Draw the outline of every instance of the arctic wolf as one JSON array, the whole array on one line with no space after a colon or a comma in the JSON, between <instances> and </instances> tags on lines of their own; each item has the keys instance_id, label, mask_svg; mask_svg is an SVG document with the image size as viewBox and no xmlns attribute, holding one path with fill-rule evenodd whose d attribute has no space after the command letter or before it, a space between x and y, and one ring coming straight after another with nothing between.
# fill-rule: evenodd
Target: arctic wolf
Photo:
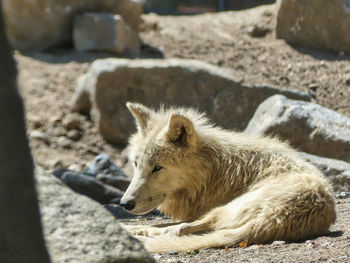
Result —
<instances>
[{"instance_id":1,"label":"arctic wolf","mask_svg":"<svg viewBox=\"0 0 350 263\"><path fill-rule=\"evenodd\" d=\"M128 229L142 241L150 252L183 251L211 247L228 247L237 245L242 241L258 244L276 240L295 241L326 234L330 225L334 222L336 217L334 201L331 192L331 187L320 171L300 157L298 153L286 144L274 138L269 138L230 131L213 126L204 115L189 108L174 108L155 111L140 104L127 102L127 106L135 118L138 130L130 139L129 157L134 166L135 173L130 185L121 201L121 206L135 214L143 214L157 208L178 223L165 226L127 226Z\"/></svg>"}]
</instances>

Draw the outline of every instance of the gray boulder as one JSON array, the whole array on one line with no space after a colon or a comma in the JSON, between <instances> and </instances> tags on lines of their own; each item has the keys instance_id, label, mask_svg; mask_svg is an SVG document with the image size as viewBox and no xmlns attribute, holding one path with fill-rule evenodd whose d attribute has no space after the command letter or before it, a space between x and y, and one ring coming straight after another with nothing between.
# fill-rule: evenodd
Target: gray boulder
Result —
<instances>
[{"instance_id":1,"label":"gray boulder","mask_svg":"<svg viewBox=\"0 0 350 263\"><path fill-rule=\"evenodd\" d=\"M160 104L184 106L192 106L206 112L214 122L226 128L244 129L246 126L259 104L267 98L275 94L283 94L291 98L303 100L309 100L309 96L295 91L290 91L264 86L243 86L220 68L199 61L172 59L137 60L117 59L105 59L95 61L87 73L79 79L77 89L73 101L73 110L84 112L89 111L88 105L92 105L91 113L102 135L109 141L114 143L125 144L130 133L135 130L134 120L124 104L128 101L140 102L148 106L158 107Z\"/></svg>"},{"instance_id":2,"label":"gray boulder","mask_svg":"<svg viewBox=\"0 0 350 263\"><path fill-rule=\"evenodd\" d=\"M138 27L141 21L140 17L143 11L143 0L92 0L76 1L46 0L42 1L32 0L2 0L8 35L12 45L17 49L24 51L39 50L43 50L57 46L72 39L71 30L73 16L78 13L89 12L109 12L121 15L134 31L138 33Z\"/></svg>"},{"instance_id":3,"label":"gray boulder","mask_svg":"<svg viewBox=\"0 0 350 263\"><path fill-rule=\"evenodd\" d=\"M276 30L276 36L290 42L299 44L310 47L336 51L344 51L350 54L350 2L346 0L279 0L278 7L279 5L278 12Z\"/></svg>"},{"instance_id":4,"label":"gray boulder","mask_svg":"<svg viewBox=\"0 0 350 263\"><path fill-rule=\"evenodd\" d=\"M302 156L307 160L313 164L326 175L327 178L331 183L335 191L350 191L350 164L346 162L327 158L324 158L306 153L302 153Z\"/></svg>"},{"instance_id":5,"label":"gray boulder","mask_svg":"<svg viewBox=\"0 0 350 263\"><path fill-rule=\"evenodd\" d=\"M0 262L5 263L16 263L20 262L33 263L46 263L51 262L45 244L40 217L37 193L35 187L33 162L26 133L24 111L23 103L18 91L16 83L16 67L15 62L11 54L11 50L5 34L5 29L2 17L1 2L0 5L0 118L1 122L0 133L0 207L1 214L0 219Z\"/></svg>"},{"instance_id":6,"label":"gray boulder","mask_svg":"<svg viewBox=\"0 0 350 263\"><path fill-rule=\"evenodd\" d=\"M133 54L138 53L140 45L140 40L137 33L125 22L122 16L111 13L85 13L76 16L73 25L73 41L75 48L80 51L107 51L118 54L123 53L127 51Z\"/></svg>"},{"instance_id":7,"label":"gray boulder","mask_svg":"<svg viewBox=\"0 0 350 263\"><path fill-rule=\"evenodd\" d=\"M291 100L282 95L275 95L262 103L255 112L254 116L250 121L245 131L251 133L260 133L272 135L278 135L281 139L290 141L291 145L302 151L312 154L345 161L350 162L350 118L316 104L300 101Z\"/></svg>"},{"instance_id":8,"label":"gray boulder","mask_svg":"<svg viewBox=\"0 0 350 263\"><path fill-rule=\"evenodd\" d=\"M100 205L87 197L74 193L61 182L53 176L44 172L40 167L37 171L37 181L39 193L39 197L45 236L50 254L53 262L64 262L68 263L83 262L106 262L114 263L121 262L125 263L156 262L147 252L141 243L130 235L127 231L120 227L113 215Z\"/></svg>"}]
</instances>

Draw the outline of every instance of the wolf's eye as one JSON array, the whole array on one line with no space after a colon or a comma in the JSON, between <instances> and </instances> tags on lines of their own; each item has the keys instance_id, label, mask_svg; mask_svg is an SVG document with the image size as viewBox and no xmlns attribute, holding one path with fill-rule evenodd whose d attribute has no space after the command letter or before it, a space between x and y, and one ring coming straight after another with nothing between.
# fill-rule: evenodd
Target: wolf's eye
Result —
<instances>
[{"instance_id":1,"label":"wolf's eye","mask_svg":"<svg viewBox=\"0 0 350 263\"><path fill-rule=\"evenodd\" d=\"M156 165L152 171L152 173L155 173L162 169L164 167L162 167L158 165Z\"/></svg>"}]
</instances>

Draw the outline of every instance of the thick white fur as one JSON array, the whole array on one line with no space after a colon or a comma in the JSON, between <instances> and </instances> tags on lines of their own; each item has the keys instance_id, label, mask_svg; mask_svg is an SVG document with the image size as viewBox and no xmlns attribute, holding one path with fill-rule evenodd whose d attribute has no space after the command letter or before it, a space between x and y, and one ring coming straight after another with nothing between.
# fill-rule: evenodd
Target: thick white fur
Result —
<instances>
[{"instance_id":1,"label":"thick white fur","mask_svg":"<svg viewBox=\"0 0 350 263\"><path fill-rule=\"evenodd\" d=\"M274 240L296 241L326 234L330 225L335 221L336 214L330 185L321 173L312 165L301 158L298 153L286 144L276 139L225 130L211 125L205 116L189 108L174 108L155 111L139 104L127 103L128 107L136 119L138 132L130 138L129 151L129 158L135 165L135 175L122 200L135 202L135 207L131 212L137 214L143 214L157 207L175 221L182 222L171 226L126 226L130 231L144 242L147 249L152 252L164 252L174 250L183 251L208 247L225 247L234 246L245 240L250 244L270 242ZM153 172L155 166L162 167L159 171Z\"/></svg>"}]
</instances>

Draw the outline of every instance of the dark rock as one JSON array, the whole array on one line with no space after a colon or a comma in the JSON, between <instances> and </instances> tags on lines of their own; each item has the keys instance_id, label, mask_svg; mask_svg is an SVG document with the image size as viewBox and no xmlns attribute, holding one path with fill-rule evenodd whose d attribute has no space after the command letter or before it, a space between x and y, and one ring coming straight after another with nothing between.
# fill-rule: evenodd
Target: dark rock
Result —
<instances>
[{"instance_id":1,"label":"dark rock","mask_svg":"<svg viewBox=\"0 0 350 263\"><path fill-rule=\"evenodd\" d=\"M88 175L81 172L71 171L66 171L61 174L60 179L68 186L73 190L78 193L85 195L103 204L112 204L110 203L118 204L120 200L124 193L124 192L98 181L93 177Z\"/></svg>"},{"instance_id":2,"label":"dark rock","mask_svg":"<svg viewBox=\"0 0 350 263\"><path fill-rule=\"evenodd\" d=\"M94 176L97 180L121 190L124 191L126 190L130 183L130 179L126 177L122 170L116 165L112 161L107 154L103 153L95 157L92 163L84 172Z\"/></svg>"},{"instance_id":3,"label":"dark rock","mask_svg":"<svg viewBox=\"0 0 350 263\"><path fill-rule=\"evenodd\" d=\"M99 174L109 175L118 177L119 176L125 177L125 176L122 170L116 165L112 161L107 154L103 153L95 157L92 163L85 171L86 172L90 174L98 175Z\"/></svg>"},{"instance_id":4,"label":"dark rock","mask_svg":"<svg viewBox=\"0 0 350 263\"><path fill-rule=\"evenodd\" d=\"M162 216L158 210L154 210L144 215L139 215L131 214L127 212L122 208L120 206L114 205L105 205L104 207L115 217L119 219L139 218L147 218L158 217ZM164 215L163 217L165 218Z\"/></svg>"},{"instance_id":5,"label":"dark rock","mask_svg":"<svg viewBox=\"0 0 350 263\"><path fill-rule=\"evenodd\" d=\"M130 183L130 179L124 176L116 176L109 174L105 174L101 173L103 174L98 174L96 177L97 180L121 190L122 191L126 191Z\"/></svg>"}]
</instances>

